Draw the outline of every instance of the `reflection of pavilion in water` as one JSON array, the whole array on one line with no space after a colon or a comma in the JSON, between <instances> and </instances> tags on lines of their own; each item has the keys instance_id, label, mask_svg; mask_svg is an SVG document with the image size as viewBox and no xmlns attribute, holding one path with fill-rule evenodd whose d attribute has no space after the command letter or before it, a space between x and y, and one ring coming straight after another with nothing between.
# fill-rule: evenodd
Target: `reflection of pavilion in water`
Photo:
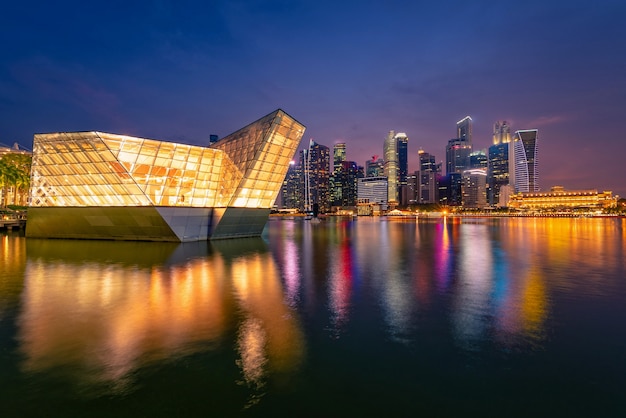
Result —
<instances>
[{"instance_id":1,"label":"reflection of pavilion in water","mask_svg":"<svg viewBox=\"0 0 626 418\"><path fill-rule=\"evenodd\" d=\"M240 356L239 364L245 381L252 387L261 386L270 373L290 373L299 363L303 345L298 321L283 301L283 291L275 264L263 241L259 238L228 242L172 244L163 243L103 242L29 240L23 298L23 311L20 318L20 343L25 359L23 366L27 371L42 371L66 365L77 371L77 383L125 384L135 371L148 364L203 351L223 343L234 327L239 337L235 343Z\"/></svg>"}]
</instances>

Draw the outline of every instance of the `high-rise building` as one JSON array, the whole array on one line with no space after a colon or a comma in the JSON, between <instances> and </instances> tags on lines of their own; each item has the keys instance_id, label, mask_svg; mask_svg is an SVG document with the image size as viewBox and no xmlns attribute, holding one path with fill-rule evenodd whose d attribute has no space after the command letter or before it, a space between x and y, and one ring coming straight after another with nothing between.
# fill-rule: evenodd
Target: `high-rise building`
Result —
<instances>
[{"instance_id":1,"label":"high-rise building","mask_svg":"<svg viewBox=\"0 0 626 418\"><path fill-rule=\"evenodd\" d=\"M385 208L388 201L388 179L382 175L378 177L366 177L358 179L358 200L366 202L370 204L375 204L383 206Z\"/></svg>"},{"instance_id":2,"label":"high-rise building","mask_svg":"<svg viewBox=\"0 0 626 418\"><path fill-rule=\"evenodd\" d=\"M500 193L502 187L509 184L509 143L498 143L489 147L488 154L488 169L487 173L488 195L488 203L492 205L499 205Z\"/></svg>"},{"instance_id":3,"label":"high-rise building","mask_svg":"<svg viewBox=\"0 0 626 418\"><path fill-rule=\"evenodd\" d=\"M388 185L389 189L388 196L390 204L394 205L400 203L402 199L401 191L405 188L408 171L408 136L404 133L396 133L392 129L389 133L384 143L384 174L388 179Z\"/></svg>"},{"instance_id":4,"label":"high-rise building","mask_svg":"<svg viewBox=\"0 0 626 418\"><path fill-rule=\"evenodd\" d=\"M346 144L344 143L338 143L333 146L333 169L334 169L340 165L344 161L346 161Z\"/></svg>"},{"instance_id":5,"label":"high-rise building","mask_svg":"<svg viewBox=\"0 0 626 418\"><path fill-rule=\"evenodd\" d=\"M488 190L487 200L490 205L496 205L501 206L500 201L500 192L503 186L508 185L510 180L509 171L509 151L511 147L510 142L511 144L510 128L507 121L498 121L494 124L493 131L493 145L489 147L488 152L487 190Z\"/></svg>"},{"instance_id":6,"label":"high-rise building","mask_svg":"<svg viewBox=\"0 0 626 418\"><path fill-rule=\"evenodd\" d=\"M404 133L397 133L396 136L397 151L398 157L398 182L400 188L405 185L406 185L408 172L408 136Z\"/></svg>"},{"instance_id":7,"label":"high-rise building","mask_svg":"<svg viewBox=\"0 0 626 418\"><path fill-rule=\"evenodd\" d=\"M464 171L469 168L469 156L472 151L472 147L470 143L459 138L449 139L446 149L446 174L456 173L460 174Z\"/></svg>"},{"instance_id":8,"label":"high-rise building","mask_svg":"<svg viewBox=\"0 0 626 418\"><path fill-rule=\"evenodd\" d=\"M438 200L442 205L451 206L460 206L462 202L462 174L458 173L450 173L443 176L438 176L437 180L438 190Z\"/></svg>"},{"instance_id":9,"label":"high-rise building","mask_svg":"<svg viewBox=\"0 0 626 418\"><path fill-rule=\"evenodd\" d=\"M335 190L333 190L333 206L339 206L343 207L356 205L357 195L357 180L359 176L358 168L355 162L351 161L343 161L341 164L333 174Z\"/></svg>"},{"instance_id":10,"label":"high-rise building","mask_svg":"<svg viewBox=\"0 0 626 418\"><path fill-rule=\"evenodd\" d=\"M471 116L467 116L461 120L457 122L457 138L467 143L471 146L472 144L472 126L473 122Z\"/></svg>"},{"instance_id":11,"label":"high-rise building","mask_svg":"<svg viewBox=\"0 0 626 418\"><path fill-rule=\"evenodd\" d=\"M441 172L441 167L439 163L437 165L435 156L420 149L418 152L419 166L419 171L424 171Z\"/></svg>"},{"instance_id":12,"label":"high-rise building","mask_svg":"<svg viewBox=\"0 0 626 418\"><path fill-rule=\"evenodd\" d=\"M538 129L532 129L530 130L520 130L515 132L512 143L513 155L513 164L509 164L510 174L510 182L513 184L515 193L524 192L535 192L539 191L537 155ZM508 156L511 157L510 151Z\"/></svg>"},{"instance_id":13,"label":"high-rise building","mask_svg":"<svg viewBox=\"0 0 626 418\"><path fill-rule=\"evenodd\" d=\"M425 204L437 203L438 199L438 193L437 177L441 169L441 165L436 163L435 156L422 150L418 150L419 164L419 171L416 171L413 177L415 183L412 188L414 193L413 199L416 203Z\"/></svg>"},{"instance_id":14,"label":"high-rise building","mask_svg":"<svg viewBox=\"0 0 626 418\"><path fill-rule=\"evenodd\" d=\"M397 140L395 131L391 130L384 142L383 152L384 156L384 176L387 177L388 191L388 199L390 204L394 205L399 203L398 197L398 191L399 165L397 147Z\"/></svg>"},{"instance_id":15,"label":"high-rise building","mask_svg":"<svg viewBox=\"0 0 626 418\"><path fill-rule=\"evenodd\" d=\"M493 137L493 145L508 143L511 141L510 132L510 128L507 121L498 121L494 124Z\"/></svg>"},{"instance_id":16,"label":"high-rise building","mask_svg":"<svg viewBox=\"0 0 626 418\"><path fill-rule=\"evenodd\" d=\"M487 169L488 165L488 159L485 150L477 150L470 153L468 163L469 169Z\"/></svg>"},{"instance_id":17,"label":"high-rise building","mask_svg":"<svg viewBox=\"0 0 626 418\"><path fill-rule=\"evenodd\" d=\"M301 187L303 191L303 210L309 212L313 210L316 204L320 212L326 212L330 210L330 204L331 200L330 191L330 152L329 147L316 143L312 138L309 143L309 147L300 152L300 164L302 167L302 174Z\"/></svg>"},{"instance_id":18,"label":"high-rise building","mask_svg":"<svg viewBox=\"0 0 626 418\"><path fill-rule=\"evenodd\" d=\"M486 169L471 169L464 171L462 179L462 203L463 207L468 208L483 209L486 205Z\"/></svg>"},{"instance_id":19,"label":"high-rise building","mask_svg":"<svg viewBox=\"0 0 626 418\"><path fill-rule=\"evenodd\" d=\"M366 161L365 166L365 177L377 177L384 176L384 160L376 155L374 155L370 160Z\"/></svg>"},{"instance_id":20,"label":"high-rise building","mask_svg":"<svg viewBox=\"0 0 626 418\"><path fill-rule=\"evenodd\" d=\"M281 208L292 209L303 209L303 191L301 188L302 167L291 160L283 185L281 192Z\"/></svg>"},{"instance_id":21,"label":"high-rise building","mask_svg":"<svg viewBox=\"0 0 626 418\"><path fill-rule=\"evenodd\" d=\"M333 166L330 180L331 206L341 206L342 194L342 186L341 182L342 168L342 164L346 159L346 143L338 143L333 146Z\"/></svg>"}]
</instances>

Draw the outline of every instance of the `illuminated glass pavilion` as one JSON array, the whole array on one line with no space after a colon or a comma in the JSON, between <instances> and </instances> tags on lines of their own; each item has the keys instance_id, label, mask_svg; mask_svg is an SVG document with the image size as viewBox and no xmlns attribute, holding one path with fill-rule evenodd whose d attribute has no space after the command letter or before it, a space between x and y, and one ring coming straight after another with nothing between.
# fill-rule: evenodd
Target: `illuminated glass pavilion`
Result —
<instances>
[{"instance_id":1,"label":"illuminated glass pavilion","mask_svg":"<svg viewBox=\"0 0 626 418\"><path fill-rule=\"evenodd\" d=\"M30 237L164 241L192 241L260 235L306 127L281 110L272 113L207 147L196 146L97 132L82 132L38 134L34 136L29 208L26 235Z\"/></svg>"}]
</instances>

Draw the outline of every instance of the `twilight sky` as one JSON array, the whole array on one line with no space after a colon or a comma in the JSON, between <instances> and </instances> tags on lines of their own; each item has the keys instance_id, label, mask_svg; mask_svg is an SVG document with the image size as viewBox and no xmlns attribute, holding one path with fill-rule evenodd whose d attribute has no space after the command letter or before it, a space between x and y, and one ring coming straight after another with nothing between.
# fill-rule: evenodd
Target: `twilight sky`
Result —
<instances>
[{"instance_id":1,"label":"twilight sky","mask_svg":"<svg viewBox=\"0 0 626 418\"><path fill-rule=\"evenodd\" d=\"M623 128L626 119L626 2L622 0L588 0L366 1L235 0L225 1L61 1L4 2L0 16L0 142L11 146L15 141L31 149L33 133L94 130L205 145L210 134L226 135L280 107L307 126L303 144L311 138L329 147L338 142L347 142L347 157L361 165L373 155L382 155L383 140L389 130L408 133L410 170L415 170L420 147L444 162L446 141L455 136L455 122L469 114L474 120L474 149L488 148L495 120L508 120L512 130L539 128L539 164L541 189L548 190L552 185L609 190L626 198L626 148Z\"/></svg>"}]
</instances>

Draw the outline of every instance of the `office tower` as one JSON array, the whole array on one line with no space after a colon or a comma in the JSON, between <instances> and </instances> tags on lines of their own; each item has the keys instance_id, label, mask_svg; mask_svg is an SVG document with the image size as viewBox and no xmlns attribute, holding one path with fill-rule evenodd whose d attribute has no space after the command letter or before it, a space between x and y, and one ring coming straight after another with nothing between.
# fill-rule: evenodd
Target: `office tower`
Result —
<instances>
[{"instance_id":1,"label":"office tower","mask_svg":"<svg viewBox=\"0 0 626 418\"><path fill-rule=\"evenodd\" d=\"M493 135L493 145L504 144L511 142L510 132L510 128L507 121L498 121L494 124Z\"/></svg>"},{"instance_id":2,"label":"office tower","mask_svg":"<svg viewBox=\"0 0 626 418\"><path fill-rule=\"evenodd\" d=\"M341 165L342 162L346 160L346 144L344 143L338 143L333 146L333 168L334 170L337 166Z\"/></svg>"},{"instance_id":3,"label":"office tower","mask_svg":"<svg viewBox=\"0 0 626 418\"><path fill-rule=\"evenodd\" d=\"M462 174L458 173L449 173L444 176L437 176L438 194L438 199L440 204L450 206L460 206L462 202Z\"/></svg>"},{"instance_id":4,"label":"office tower","mask_svg":"<svg viewBox=\"0 0 626 418\"><path fill-rule=\"evenodd\" d=\"M303 191L300 186L302 173L302 167L298 164L292 161L289 166L283 185L281 192L282 199L281 204L281 208L294 209L303 208Z\"/></svg>"},{"instance_id":5,"label":"office tower","mask_svg":"<svg viewBox=\"0 0 626 418\"><path fill-rule=\"evenodd\" d=\"M485 150L474 151L469 154L468 167L470 169L487 169L488 165L488 159Z\"/></svg>"},{"instance_id":6,"label":"office tower","mask_svg":"<svg viewBox=\"0 0 626 418\"><path fill-rule=\"evenodd\" d=\"M535 192L539 191L538 174L537 153L538 129L520 130L515 132L513 140L510 144L512 144L513 153L513 167L509 164L510 183L513 184L515 193L524 192ZM509 155L511 158L511 151Z\"/></svg>"},{"instance_id":7,"label":"office tower","mask_svg":"<svg viewBox=\"0 0 626 418\"><path fill-rule=\"evenodd\" d=\"M471 146L472 144L472 124L473 122L470 116L467 116L461 120L457 122L457 138L465 142Z\"/></svg>"},{"instance_id":8,"label":"office tower","mask_svg":"<svg viewBox=\"0 0 626 418\"><path fill-rule=\"evenodd\" d=\"M342 162L344 162L346 158L346 143L338 143L333 146L333 167L330 180L331 206L341 206L342 194L342 187L340 178L342 169Z\"/></svg>"},{"instance_id":9,"label":"office tower","mask_svg":"<svg viewBox=\"0 0 626 418\"><path fill-rule=\"evenodd\" d=\"M418 153L419 161L419 171L415 172L415 179L416 183L414 187L416 203L427 204L436 203L438 200L438 196L437 175L439 174L441 167L436 162L435 156L420 149Z\"/></svg>"},{"instance_id":10,"label":"office tower","mask_svg":"<svg viewBox=\"0 0 626 418\"><path fill-rule=\"evenodd\" d=\"M400 188L406 184L407 177L408 171L408 136L404 133L396 133L396 139L398 159L398 179Z\"/></svg>"},{"instance_id":11,"label":"office tower","mask_svg":"<svg viewBox=\"0 0 626 418\"><path fill-rule=\"evenodd\" d=\"M358 168L355 162L349 161L343 161L336 171L335 181L336 193L334 196L333 206L355 206L357 198L357 190Z\"/></svg>"},{"instance_id":12,"label":"office tower","mask_svg":"<svg viewBox=\"0 0 626 418\"><path fill-rule=\"evenodd\" d=\"M487 173L488 195L488 203L492 205L499 205L500 195L501 188L509 184L509 143L501 143L503 142L490 146L488 150L488 169Z\"/></svg>"},{"instance_id":13,"label":"office tower","mask_svg":"<svg viewBox=\"0 0 626 418\"><path fill-rule=\"evenodd\" d=\"M318 206L320 212L327 212L330 208L330 152L329 147L316 143L312 138L309 143L309 147L300 152L300 164L302 167L302 174L301 187L303 191L303 210L310 213L313 209L314 205Z\"/></svg>"},{"instance_id":14,"label":"office tower","mask_svg":"<svg viewBox=\"0 0 626 418\"><path fill-rule=\"evenodd\" d=\"M365 177L377 177L384 176L384 160L376 155L374 155L370 160L366 161L365 166Z\"/></svg>"},{"instance_id":15,"label":"office tower","mask_svg":"<svg viewBox=\"0 0 626 418\"><path fill-rule=\"evenodd\" d=\"M440 167L441 166L437 165L435 156L424 151L420 149L418 152L419 166L419 171L429 171L436 172L440 171Z\"/></svg>"},{"instance_id":16,"label":"office tower","mask_svg":"<svg viewBox=\"0 0 626 418\"><path fill-rule=\"evenodd\" d=\"M511 144L510 128L507 121L498 121L494 124L493 131L493 145L489 147L488 152L487 188L488 192L487 200L490 205L495 205L502 206L500 203L500 192L502 187L508 185L510 180L509 171L509 151Z\"/></svg>"},{"instance_id":17,"label":"office tower","mask_svg":"<svg viewBox=\"0 0 626 418\"><path fill-rule=\"evenodd\" d=\"M384 175L388 180L388 199L390 204L394 205L399 203L398 198L398 189L399 165L397 147L397 140L395 131L391 130L384 142L383 152L384 160Z\"/></svg>"},{"instance_id":18,"label":"office tower","mask_svg":"<svg viewBox=\"0 0 626 418\"><path fill-rule=\"evenodd\" d=\"M394 205L400 203L402 198L401 192L406 184L406 180L408 172L408 136L404 133L396 133L392 129L389 133L384 143L384 174L388 179L388 183L389 191L388 196L390 204Z\"/></svg>"},{"instance_id":19,"label":"office tower","mask_svg":"<svg viewBox=\"0 0 626 418\"><path fill-rule=\"evenodd\" d=\"M455 139L450 139L446 147L446 174L456 173L460 174L468 168L469 168L469 156L472 151L472 145L462 139L454 138Z\"/></svg>"},{"instance_id":20,"label":"office tower","mask_svg":"<svg viewBox=\"0 0 626 418\"><path fill-rule=\"evenodd\" d=\"M487 175L485 169L471 169L463 172L462 183L462 206L466 208L483 209L486 205L486 179Z\"/></svg>"},{"instance_id":21,"label":"office tower","mask_svg":"<svg viewBox=\"0 0 626 418\"><path fill-rule=\"evenodd\" d=\"M386 207L388 200L388 179L382 175L377 177L366 177L358 179L358 183L357 194L358 200L372 204L377 204Z\"/></svg>"}]
</instances>

